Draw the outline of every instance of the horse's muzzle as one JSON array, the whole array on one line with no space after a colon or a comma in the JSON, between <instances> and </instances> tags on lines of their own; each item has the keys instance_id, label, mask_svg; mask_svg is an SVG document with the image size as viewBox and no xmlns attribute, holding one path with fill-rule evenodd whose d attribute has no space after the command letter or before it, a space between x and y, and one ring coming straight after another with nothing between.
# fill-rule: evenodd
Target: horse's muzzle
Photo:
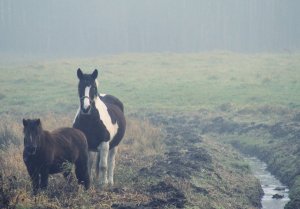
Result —
<instances>
[{"instance_id":1,"label":"horse's muzzle","mask_svg":"<svg viewBox=\"0 0 300 209\"><path fill-rule=\"evenodd\" d=\"M90 114L91 108L91 106L89 106L85 109L86 108L81 108L82 115L83 114Z\"/></svg>"}]
</instances>

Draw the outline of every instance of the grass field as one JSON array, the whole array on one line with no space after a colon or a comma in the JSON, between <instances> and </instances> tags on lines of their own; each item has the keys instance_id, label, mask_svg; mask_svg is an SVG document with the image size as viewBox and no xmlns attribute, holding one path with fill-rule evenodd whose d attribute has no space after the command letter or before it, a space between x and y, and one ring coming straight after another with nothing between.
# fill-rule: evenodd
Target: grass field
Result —
<instances>
[{"instance_id":1,"label":"grass field","mask_svg":"<svg viewBox=\"0 0 300 209\"><path fill-rule=\"evenodd\" d=\"M11 64L0 61L1 84L0 95L1 106L0 113L10 112L15 113L23 113L44 111L57 112L75 112L78 105L76 71L79 66L84 72L91 72L96 68L100 70L99 82L101 92L116 95L124 102L127 110L134 111L138 109L157 110L177 110L184 111L197 110L203 108L213 109L218 106L230 103L239 106L261 106L265 105L282 106L299 109L300 103L299 91L300 87L300 54L268 54L244 55L219 52L221 53L187 54L130 54L83 59L66 59L50 61L33 61L26 63Z\"/></svg>"},{"instance_id":2,"label":"grass field","mask_svg":"<svg viewBox=\"0 0 300 209\"><path fill-rule=\"evenodd\" d=\"M0 145L5 147L0 149L2 188L0 195L9 199L12 207L25 208L54 208L82 206L94 208L119 208L140 205L157 208L157 204L163 204L165 208L179 207L192 208L202 208L227 209L230 205L234 208L259 208L258 199L261 195L256 182L252 177L248 167L229 145L224 145L219 141L233 143L242 150L255 150L254 154L269 153L264 160L279 171L276 176L292 174L291 178L285 182L291 186L291 195L297 200L300 188L298 171L295 167L300 159L300 145L297 137L300 120L300 54L238 54L227 52L214 52L195 54L125 54L110 56L101 56L93 58L42 60L15 60L11 61L0 59ZM100 92L115 95L123 101L128 122L128 129L118 157L116 172L117 186L113 191L101 191L95 186L87 194L75 185L64 187L64 179L52 180L50 184L51 192L42 194L35 198L30 196L30 183L21 158L22 146L22 132L21 121L23 117L42 117L46 128L52 129L59 126L71 126L79 101L77 94L77 80L76 71L79 67L85 72L92 72L96 67L99 71ZM279 163L273 160L279 155L283 158ZM290 155L284 155L288 149L294 152ZM3 196L3 188L8 191L8 196ZM221 152L226 149L226 156ZM176 167L169 167L173 162ZM285 168L282 164L291 165ZM61 193L57 191L66 192L65 196ZM159 176L155 171L163 173ZM10 145L11 141L17 145Z\"/></svg>"}]
</instances>

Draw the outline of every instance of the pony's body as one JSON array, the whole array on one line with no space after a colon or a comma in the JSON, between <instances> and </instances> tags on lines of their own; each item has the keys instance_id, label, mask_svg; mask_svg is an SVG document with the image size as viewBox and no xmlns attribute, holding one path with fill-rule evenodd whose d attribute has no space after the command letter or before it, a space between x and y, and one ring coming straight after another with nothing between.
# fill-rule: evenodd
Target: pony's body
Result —
<instances>
[{"instance_id":1,"label":"pony's body","mask_svg":"<svg viewBox=\"0 0 300 209\"><path fill-rule=\"evenodd\" d=\"M126 121L123 112L124 110L122 102L112 95L106 95L98 94L96 80L95 82L96 76L86 74L82 74L81 70L78 70L77 74L80 81L78 90L81 101L81 105L76 115L73 123L73 127L82 131L86 136L88 143L89 151L98 153L96 168L97 177L100 171L100 184L104 184L108 183L113 184L113 174L115 162L115 155L117 151L117 147L125 134ZM92 155L90 152L90 170L92 166Z\"/></svg>"},{"instance_id":2,"label":"pony's body","mask_svg":"<svg viewBox=\"0 0 300 209\"><path fill-rule=\"evenodd\" d=\"M48 183L48 175L63 172L66 176L71 171L71 167L65 163L75 164L75 172L79 183L83 183L86 189L90 188L89 187L88 158L88 148L87 141L84 134L79 130L72 128L61 128L52 132L40 130L37 136L39 141L37 145L33 154L29 152L29 148L25 145L23 155L23 159L27 168L27 169L32 181L34 194L36 193L38 188L46 188ZM24 122L24 129L26 129L26 126Z\"/></svg>"}]
</instances>

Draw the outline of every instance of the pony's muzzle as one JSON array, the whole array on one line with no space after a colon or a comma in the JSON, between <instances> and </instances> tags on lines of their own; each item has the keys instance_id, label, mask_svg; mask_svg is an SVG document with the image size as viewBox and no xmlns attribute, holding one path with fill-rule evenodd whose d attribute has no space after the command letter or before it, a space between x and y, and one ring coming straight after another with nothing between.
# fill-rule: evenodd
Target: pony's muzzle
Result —
<instances>
[{"instance_id":1,"label":"pony's muzzle","mask_svg":"<svg viewBox=\"0 0 300 209\"><path fill-rule=\"evenodd\" d=\"M25 149L26 153L30 155L32 155L36 154L37 147L33 146L26 146Z\"/></svg>"}]
</instances>

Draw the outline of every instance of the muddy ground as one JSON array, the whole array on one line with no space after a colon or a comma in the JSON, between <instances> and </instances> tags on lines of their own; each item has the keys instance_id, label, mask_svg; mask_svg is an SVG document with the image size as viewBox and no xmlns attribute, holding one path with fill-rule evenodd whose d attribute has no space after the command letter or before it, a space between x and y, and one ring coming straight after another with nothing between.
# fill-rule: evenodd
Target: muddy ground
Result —
<instances>
[{"instance_id":1,"label":"muddy ground","mask_svg":"<svg viewBox=\"0 0 300 209\"><path fill-rule=\"evenodd\" d=\"M212 136L218 141L232 144L237 149L244 153L256 156L267 163L269 171L277 177L284 183L288 185L290 189L290 197L291 201L286 205L286 209L291 209L300 208L300 172L299 168L300 158L300 114L297 110L277 109L266 107L259 109L245 109L237 111L231 111L226 108L213 112L204 110L194 114L182 115L173 116L171 120L166 120L157 115L152 117L155 123L163 122L164 124L179 124L183 121L186 125L186 131L181 132L183 137L190 138L192 143L197 137L197 133L201 136ZM176 125L172 128L167 126L167 130L173 132L176 138L178 130Z\"/></svg>"},{"instance_id":2,"label":"muddy ground","mask_svg":"<svg viewBox=\"0 0 300 209\"><path fill-rule=\"evenodd\" d=\"M193 117L182 115L168 115L153 113L146 116L155 124L161 126L165 133L164 145L166 150L164 155L151 159L151 163L145 161L145 166L140 167L132 179L136 183L135 188L139 193L144 194L149 198L149 202L139 203L114 203L111 207L120 209L125 208L197 208L209 209L218 208L230 208L235 209L257 208L261 207L260 199L262 195L262 191L258 182L250 173L249 167L243 164L242 160L236 152L226 145L220 144L216 142L212 138L208 139L203 135L203 131L200 127L201 122L200 117ZM227 154L223 154L226 149Z\"/></svg>"},{"instance_id":3,"label":"muddy ground","mask_svg":"<svg viewBox=\"0 0 300 209\"><path fill-rule=\"evenodd\" d=\"M201 111L197 113L191 114L166 115L153 113L147 116L154 124L161 125L165 128L167 134L165 142L169 151L165 155L165 161L155 163L151 169L146 169L141 173L149 175L167 174L179 179L184 179L188 181L195 176L202 178L201 170L205 169L210 171L212 176L215 172L212 158L216 153L209 153L206 148L207 140L202 140L208 136L214 140L231 144L242 152L248 154L254 155L267 163L269 171L290 187L290 197L291 201L286 205L286 209L295 208L300 208L300 172L299 168L300 158L300 114L297 110L275 109L267 107L255 110L251 109L245 109L237 111L220 110L215 112L205 111ZM249 191L253 196L246 195L242 198L250 200L249 202L252 207L260 207L259 197L259 192L253 193ZM169 201L163 203L167 205L170 204L176 206L184 206L192 203L186 200L188 198L183 195L181 203ZM191 183L194 192L200 191L203 195L209 196L210 191L204 187L200 187ZM239 208L239 206L230 206L233 208ZM183 153L179 150L187 150ZM221 194L222 190L217 192Z\"/></svg>"}]
</instances>

